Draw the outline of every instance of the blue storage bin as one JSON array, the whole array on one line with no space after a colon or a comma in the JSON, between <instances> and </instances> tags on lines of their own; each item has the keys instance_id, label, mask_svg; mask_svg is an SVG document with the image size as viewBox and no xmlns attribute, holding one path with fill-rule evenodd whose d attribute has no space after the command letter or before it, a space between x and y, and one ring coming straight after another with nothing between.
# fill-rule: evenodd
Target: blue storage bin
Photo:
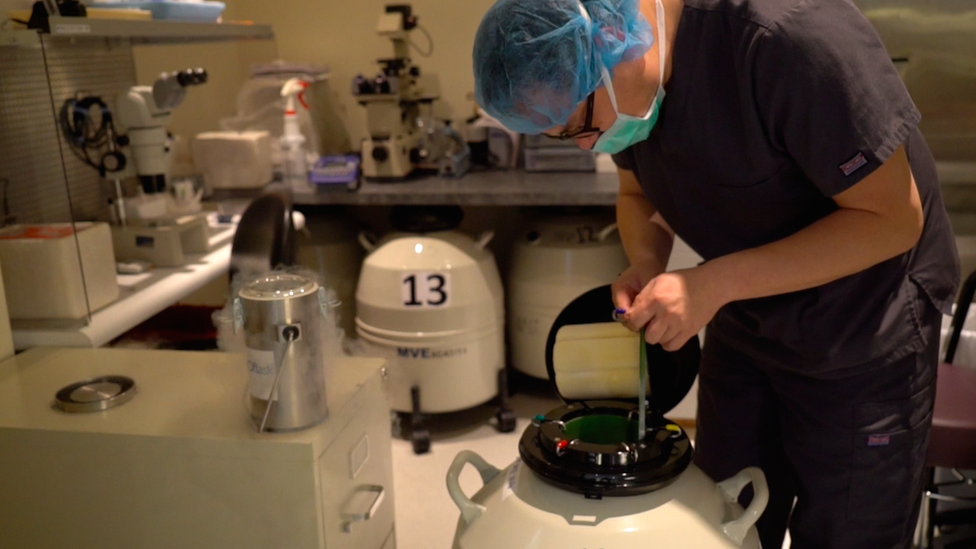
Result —
<instances>
[{"instance_id":1,"label":"blue storage bin","mask_svg":"<svg viewBox=\"0 0 976 549\"><path fill-rule=\"evenodd\" d=\"M112 8L145 9L151 11L154 20L188 21L199 22L215 22L226 8L225 3L213 1L197 2L178 2L167 0L149 1L97 2L92 6Z\"/></svg>"}]
</instances>

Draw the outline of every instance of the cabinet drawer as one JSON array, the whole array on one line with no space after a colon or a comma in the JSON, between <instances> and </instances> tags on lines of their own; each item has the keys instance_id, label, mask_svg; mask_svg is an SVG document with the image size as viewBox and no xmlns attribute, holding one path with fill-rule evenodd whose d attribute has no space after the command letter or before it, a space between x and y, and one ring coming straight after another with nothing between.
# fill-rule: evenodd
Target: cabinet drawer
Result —
<instances>
[{"instance_id":1,"label":"cabinet drawer","mask_svg":"<svg viewBox=\"0 0 976 549\"><path fill-rule=\"evenodd\" d=\"M383 549L393 526L394 512L389 412L379 376L373 376L362 390L362 405L353 418L319 459L326 549Z\"/></svg>"}]
</instances>

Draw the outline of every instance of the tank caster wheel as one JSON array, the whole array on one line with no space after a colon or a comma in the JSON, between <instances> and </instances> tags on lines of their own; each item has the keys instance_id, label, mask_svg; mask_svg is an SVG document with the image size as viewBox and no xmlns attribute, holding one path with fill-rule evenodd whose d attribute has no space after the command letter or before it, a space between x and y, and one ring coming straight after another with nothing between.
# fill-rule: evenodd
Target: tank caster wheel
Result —
<instances>
[{"instance_id":1,"label":"tank caster wheel","mask_svg":"<svg viewBox=\"0 0 976 549\"><path fill-rule=\"evenodd\" d=\"M419 455L426 453L430 450L430 433L427 427L425 418L421 410L421 404L420 389L418 385L411 387L412 410L411 417L411 430L410 437L414 453Z\"/></svg>"},{"instance_id":2,"label":"tank caster wheel","mask_svg":"<svg viewBox=\"0 0 976 549\"><path fill-rule=\"evenodd\" d=\"M496 414L497 424L496 428L498 432L505 433L509 433L515 431L516 427L517 417L513 410L505 409L500 409Z\"/></svg>"},{"instance_id":3,"label":"tank caster wheel","mask_svg":"<svg viewBox=\"0 0 976 549\"><path fill-rule=\"evenodd\" d=\"M517 417L513 410L510 408L508 400L509 394L509 380L507 368L502 368L498 373L497 381L498 399L498 404L499 408L496 414L497 423L496 428L499 432L506 433L515 431Z\"/></svg>"},{"instance_id":4,"label":"tank caster wheel","mask_svg":"<svg viewBox=\"0 0 976 549\"><path fill-rule=\"evenodd\" d=\"M410 436L413 452L418 455L427 453L430 449L430 434L428 429L421 429L412 431Z\"/></svg>"}]
</instances>

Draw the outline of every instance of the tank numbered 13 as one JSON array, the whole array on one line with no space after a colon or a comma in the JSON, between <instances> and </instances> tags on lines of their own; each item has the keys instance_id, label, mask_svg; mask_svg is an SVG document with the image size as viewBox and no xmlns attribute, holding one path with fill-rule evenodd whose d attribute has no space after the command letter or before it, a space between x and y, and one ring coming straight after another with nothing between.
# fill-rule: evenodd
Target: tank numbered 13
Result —
<instances>
[{"instance_id":1,"label":"tank numbered 13","mask_svg":"<svg viewBox=\"0 0 976 549\"><path fill-rule=\"evenodd\" d=\"M451 296L451 280L450 273L430 272L409 272L403 274L401 278L401 297L402 305L406 308L444 307L450 304Z\"/></svg>"}]
</instances>

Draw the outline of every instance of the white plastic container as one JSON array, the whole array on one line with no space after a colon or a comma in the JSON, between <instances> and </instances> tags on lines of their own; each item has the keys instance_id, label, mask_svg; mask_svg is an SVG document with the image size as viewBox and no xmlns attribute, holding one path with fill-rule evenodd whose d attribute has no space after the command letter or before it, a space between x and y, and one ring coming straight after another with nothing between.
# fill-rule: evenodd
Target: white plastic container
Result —
<instances>
[{"instance_id":1,"label":"white plastic container","mask_svg":"<svg viewBox=\"0 0 976 549\"><path fill-rule=\"evenodd\" d=\"M119 295L111 232L106 223L64 223L41 225L16 225L0 230L0 260L9 312L11 319L79 319L113 302Z\"/></svg>"},{"instance_id":2,"label":"white plastic container","mask_svg":"<svg viewBox=\"0 0 976 549\"><path fill-rule=\"evenodd\" d=\"M608 215L567 215L538 218L526 224L520 232L514 245L508 281L508 329L513 364L519 371L540 379L546 379L545 348L550 328L561 310L574 299L588 290L613 282L628 264L613 218Z\"/></svg>"},{"instance_id":3,"label":"white plastic container","mask_svg":"<svg viewBox=\"0 0 976 549\"><path fill-rule=\"evenodd\" d=\"M357 289L357 334L380 354L389 357L388 376L392 408L404 412L412 410L411 387L420 387L422 412L438 413L462 410L484 403L497 395L498 373L504 366L504 313L502 284L493 256L485 248L492 234L483 235L477 242L461 233L450 230L422 234L394 233L383 238L364 261Z\"/></svg>"},{"instance_id":4,"label":"white plastic container","mask_svg":"<svg viewBox=\"0 0 976 549\"><path fill-rule=\"evenodd\" d=\"M225 131L202 132L193 138L192 147L194 163L198 171L203 172L207 189L250 188L260 188L270 183L273 178L272 148L270 134L265 131L247 131L243 132Z\"/></svg>"}]
</instances>

